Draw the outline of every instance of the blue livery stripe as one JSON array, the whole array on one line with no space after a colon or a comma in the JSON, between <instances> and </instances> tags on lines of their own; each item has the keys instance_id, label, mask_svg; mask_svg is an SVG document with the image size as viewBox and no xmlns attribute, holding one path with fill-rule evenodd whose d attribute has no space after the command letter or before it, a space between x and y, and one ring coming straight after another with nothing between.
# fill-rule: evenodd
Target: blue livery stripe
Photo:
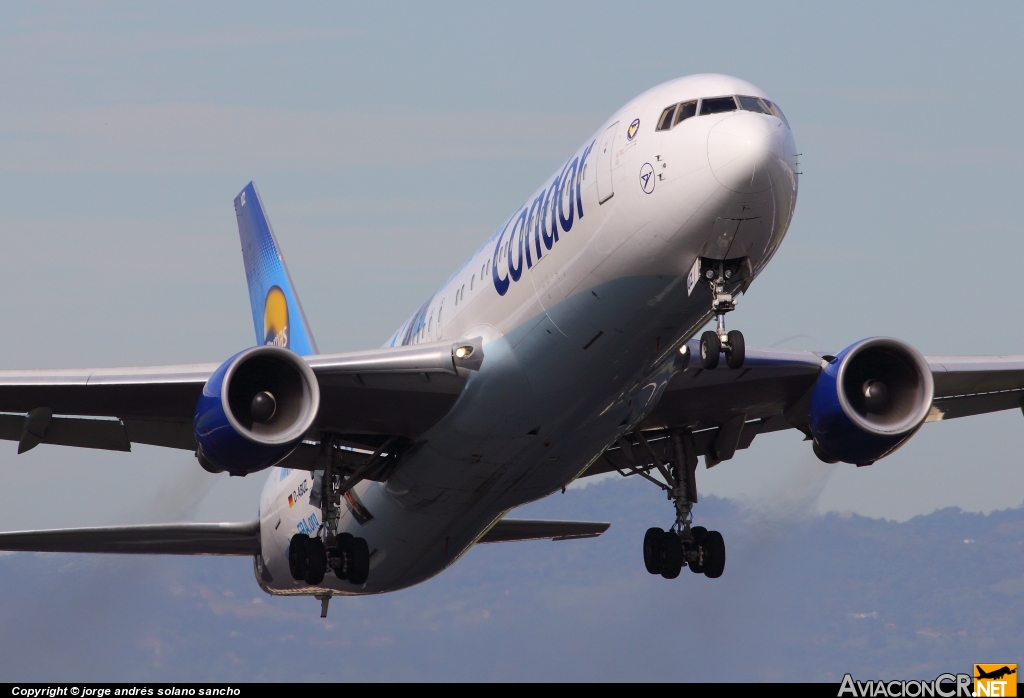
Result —
<instances>
[{"instance_id":1,"label":"blue livery stripe","mask_svg":"<svg viewBox=\"0 0 1024 698\"><path fill-rule=\"evenodd\" d=\"M234 201L257 342L258 345L274 345L288 348L300 355L318 354L317 348L275 237L254 184L250 182L240 193Z\"/></svg>"}]
</instances>

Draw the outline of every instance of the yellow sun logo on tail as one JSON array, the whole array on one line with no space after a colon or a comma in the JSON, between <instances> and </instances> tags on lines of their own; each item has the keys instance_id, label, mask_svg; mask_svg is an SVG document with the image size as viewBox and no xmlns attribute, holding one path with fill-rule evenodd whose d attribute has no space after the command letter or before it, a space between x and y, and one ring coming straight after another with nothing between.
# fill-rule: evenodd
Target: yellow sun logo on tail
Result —
<instances>
[{"instance_id":1,"label":"yellow sun logo on tail","mask_svg":"<svg viewBox=\"0 0 1024 698\"><path fill-rule=\"evenodd\" d=\"M287 348L289 344L288 326L289 322L287 300L281 288L273 285L268 292L265 303L264 320L264 344Z\"/></svg>"}]
</instances>

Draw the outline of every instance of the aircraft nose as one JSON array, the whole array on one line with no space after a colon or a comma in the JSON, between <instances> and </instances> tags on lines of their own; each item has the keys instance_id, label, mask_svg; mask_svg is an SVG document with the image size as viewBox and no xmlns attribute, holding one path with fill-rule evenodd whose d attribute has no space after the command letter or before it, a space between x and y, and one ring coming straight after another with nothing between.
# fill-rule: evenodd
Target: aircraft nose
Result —
<instances>
[{"instance_id":1,"label":"aircraft nose","mask_svg":"<svg viewBox=\"0 0 1024 698\"><path fill-rule=\"evenodd\" d=\"M714 126L709 133L707 147L709 164L715 177L723 186L737 193L748 194L764 191L770 188L780 173L785 144L782 129L771 119L759 114L741 112L725 119Z\"/></svg>"}]
</instances>

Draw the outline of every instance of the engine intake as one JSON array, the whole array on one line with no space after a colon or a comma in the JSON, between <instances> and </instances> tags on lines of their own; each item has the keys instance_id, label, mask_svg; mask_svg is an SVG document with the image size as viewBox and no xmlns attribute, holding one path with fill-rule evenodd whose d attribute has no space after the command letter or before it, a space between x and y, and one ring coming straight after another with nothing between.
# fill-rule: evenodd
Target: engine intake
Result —
<instances>
[{"instance_id":1,"label":"engine intake","mask_svg":"<svg viewBox=\"0 0 1024 698\"><path fill-rule=\"evenodd\" d=\"M918 351L906 343L890 338L869 338L848 347L824 368L813 389L809 411L809 427L818 450L832 459L861 465L870 463L892 452L906 441L923 422L931 406L934 390L932 375L927 363Z\"/></svg>"},{"instance_id":2,"label":"engine intake","mask_svg":"<svg viewBox=\"0 0 1024 698\"><path fill-rule=\"evenodd\" d=\"M315 375L303 359L287 349L271 346L259 346L239 353L220 366L207 381L197 405L194 426L200 464L210 472L228 472L234 475L243 475L275 465L291 453L314 422L319 408L319 386Z\"/></svg>"}]
</instances>

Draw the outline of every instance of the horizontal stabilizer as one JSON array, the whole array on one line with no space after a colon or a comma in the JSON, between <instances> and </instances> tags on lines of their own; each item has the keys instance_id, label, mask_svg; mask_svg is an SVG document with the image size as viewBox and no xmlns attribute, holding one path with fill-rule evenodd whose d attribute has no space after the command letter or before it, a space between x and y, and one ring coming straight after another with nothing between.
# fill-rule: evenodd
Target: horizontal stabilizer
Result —
<instances>
[{"instance_id":1,"label":"horizontal stabilizer","mask_svg":"<svg viewBox=\"0 0 1024 698\"><path fill-rule=\"evenodd\" d=\"M598 522L570 521L528 520L505 519L498 521L477 543L489 543L547 539L562 540L597 537L610 528L610 523Z\"/></svg>"},{"instance_id":2,"label":"horizontal stabilizer","mask_svg":"<svg viewBox=\"0 0 1024 698\"><path fill-rule=\"evenodd\" d=\"M249 556L260 552L260 533L258 520L243 522L221 523L186 523L25 531L0 533L0 551L63 552L138 554L221 555Z\"/></svg>"}]
</instances>

